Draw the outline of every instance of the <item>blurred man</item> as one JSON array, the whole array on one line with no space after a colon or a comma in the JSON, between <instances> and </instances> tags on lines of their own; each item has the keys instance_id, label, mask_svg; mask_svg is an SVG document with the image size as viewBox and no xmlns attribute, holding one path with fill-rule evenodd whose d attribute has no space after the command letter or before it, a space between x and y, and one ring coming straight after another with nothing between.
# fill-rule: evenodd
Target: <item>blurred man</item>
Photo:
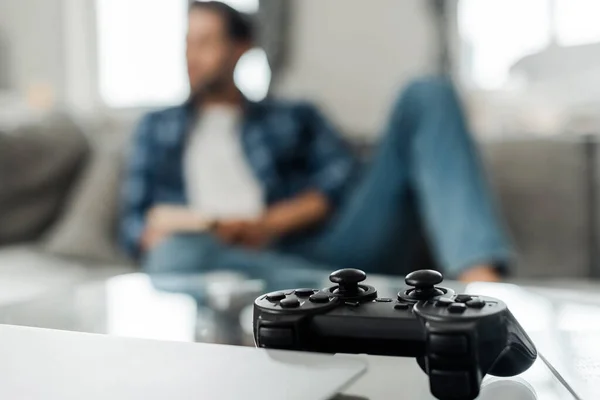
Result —
<instances>
[{"instance_id":1,"label":"blurred man","mask_svg":"<svg viewBox=\"0 0 600 400\"><path fill-rule=\"evenodd\" d=\"M196 2L190 6L187 42L187 63L192 96L184 105L147 115L137 129L124 190L122 229L123 243L132 255L142 256L145 269L150 273L197 272L212 270L238 270L255 277L316 268L354 267L369 271L402 274L417 266L398 266L394 271L382 270L383 258L406 242L401 239L413 234L409 208L413 201L424 225L439 265L447 275L469 281L495 281L508 262L509 250L495 215L476 153L451 84L442 79L423 80L410 84L395 104L387 130L367 172L357 181L355 161L340 137L318 110L309 104L272 101L253 103L245 99L234 84L233 74L237 61L252 45L252 28L242 15L220 2Z\"/></svg>"}]
</instances>

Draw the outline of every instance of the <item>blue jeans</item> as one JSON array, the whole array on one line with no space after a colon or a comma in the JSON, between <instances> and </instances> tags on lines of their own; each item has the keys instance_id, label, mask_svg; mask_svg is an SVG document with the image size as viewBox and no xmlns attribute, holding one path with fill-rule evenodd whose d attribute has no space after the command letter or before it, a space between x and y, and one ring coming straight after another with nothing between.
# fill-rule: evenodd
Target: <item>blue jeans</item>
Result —
<instances>
[{"instance_id":1,"label":"blue jeans","mask_svg":"<svg viewBox=\"0 0 600 400\"><path fill-rule=\"evenodd\" d=\"M393 108L391 118L372 163L347 198L337 214L323 230L309 238L261 252L231 247L220 243L208 234L175 236L167 240L148 255L144 265L148 272L203 272L213 270L242 271L251 277L267 279L268 283L280 288L305 286L325 271L343 267L359 268L369 272L403 274L415 267L389 258L410 251L404 247L414 233L414 214L421 220L436 260L447 276L455 277L469 267L482 263L506 267L512 254L494 206L475 144L469 134L457 96L450 82L440 78L417 80L405 89ZM395 265L393 270L384 266Z\"/></svg>"}]
</instances>

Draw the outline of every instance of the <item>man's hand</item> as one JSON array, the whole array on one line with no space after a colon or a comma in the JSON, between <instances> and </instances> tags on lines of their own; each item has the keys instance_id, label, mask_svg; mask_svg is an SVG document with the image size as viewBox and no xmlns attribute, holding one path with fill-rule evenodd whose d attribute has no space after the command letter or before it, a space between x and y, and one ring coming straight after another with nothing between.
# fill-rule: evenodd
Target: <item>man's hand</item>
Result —
<instances>
[{"instance_id":1,"label":"man's hand","mask_svg":"<svg viewBox=\"0 0 600 400\"><path fill-rule=\"evenodd\" d=\"M246 224L246 225L242 232L241 239L241 243L242 245L250 248L259 249L266 247L271 242L281 235L271 227L270 227L267 222L263 220L259 220Z\"/></svg>"},{"instance_id":2,"label":"man's hand","mask_svg":"<svg viewBox=\"0 0 600 400\"><path fill-rule=\"evenodd\" d=\"M167 233L188 232L198 232L209 229L211 223L203 218L196 212L184 206L164 205L160 205L153 208L148 212L147 219L147 226L155 230Z\"/></svg>"},{"instance_id":3,"label":"man's hand","mask_svg":"<svg viewBox=\"0 0 600 400\"><path fill-rule=\"evenodd\" d=\"M220 221L216 223L212 231L220 240L227 244L231 244L232 245L240 243L243 231L244 231L245 227L248 222L241 220L228 220L224 221Z\"/></svg>"},{"instance_id":4,"label":"man's hand","mask_svg":"<svg viewBox=\"0 0 600 400\"><path fill-rule=\"evenodd\" d=\"M260 235L281 236L294 233L319 224L325 221L331 212L331 206L328 199L321 193L317 191L309 191L294 198L280 202L271 206L267 211L258 225L253 227Z\"/></svg>"},{"instance_id":5,"label":"man's hand","mask_svg":"<svg viewBox=\"0 0 600 400\"><path fill-rule=\"evenodd\" d=\"M140 246L143 251L148 251L154 248L168 236L168 233L155 229L147 227L144 231L142 235Z\"/></svg>"},{"instance_id":6,"label":"man's hand","mask_svg":"<svg viewBox=\"0 0 600 400\"><path fill-rule=\"evenodd\" d=\"M223 242L234 245L241 245L252 248L263 248L275 239L315 225L324 221L330 213L330 206L326 197L315 191L309 191L295 198L278 203L270 207L262 217L256 220L224 220L215 224L214 232Z\"/></svg>"},{"instance_id":7,"label":"man's hand","mask_svg":"<svg viewBox=\"0 0 600 400\"><path fill-rule=\"evenodd\" d=\"M210 223L192 210L183 206L165 205L159 205L152 208L148 213L146 219L146 228L142 236L140 246L145 251L149 251L158 245L161 241L175 233L190 232L198 232L206 230L210 228Z\"/></svg>"},{"instance_id":8,"label":"man's hand","mask_svg":"<svg viewBox=\"0 0 600 400\"><path fill-rule=\"evenodd\" d=\"M487 265L480 265L469 269L464 272L459 276L459 280L466 283L475 282L498 282L501 280L501 276L499 274L496 269L491 266Z\"/></svg>"},{"instance_id":9,"label":"man's hand","mask_svg":"<svg viewBox=\"0 0 600 400\"><path fill-rule=\"evenodd\" d=\"M222 221L217 223L213 231L224 243L235 245L241 245L247 247L256 249L263 248L270 242L278 236L268 225L264 220L258 220L254 221L248 220L234 220L232 221Z\"/></svg>"}]
</instances>

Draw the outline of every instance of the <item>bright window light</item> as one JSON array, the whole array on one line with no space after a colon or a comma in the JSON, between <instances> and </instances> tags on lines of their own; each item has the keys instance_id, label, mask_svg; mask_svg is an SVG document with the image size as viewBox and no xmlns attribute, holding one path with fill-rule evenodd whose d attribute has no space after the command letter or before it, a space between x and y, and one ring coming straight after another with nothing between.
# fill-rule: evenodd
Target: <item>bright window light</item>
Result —
<instances>
[{"instance_id":1,"label":"bright window light","mask_svg":"<svg viewBox=\"0 0 600 400\"><path fill-rule=\"evenodd\" d=\"M271 79L271 70L264 50L255 47L244 54L238 63L234 75L236 85L243 94L250 100L255 101L259 101L264 99L268 93Z\"/></svg>"},{"instance_id":2,"label":"bright window light","mask_svg":"<svg viewBox=\"0 0 600 400\"><path fill-rule=\"evenodd\" d=\"M187 21L187 1L159 0L97 0L97 22L99 85L101 97L108 106L117 108L128 107L165 105L181 102L188 94L188 85L185 67L185 37Z\"/></svg>"},{"instance_id":3,"label":"bright window light","mask_svg":"<svg viewBox=\"0 0 600 400\"><path fill-rule=\"evenodd\" d=\"M505 85L508 80L511 66L524 56L538 51L550 44L550 3L546 0L463 0L459 2L458 16L459 30L467 48L466 54L468 69L468 74L475 85L483 89L498 89Z\"/></svg>"},{"instance_id":4,"label":"bright window light","mask_svg":"<svg viewBox=\"0 0 600 400\"><path fill-rule=\"evenodd\" d=\"M111 335L162 340L185 341L190 342L195 340L196 325L198 313L196 300L186 294L161 292L155 289L149 277L143 274L130 274L112 278L106 282L106 315L107 333Z\"/></svg>"},{"instance_id":5,"label":"bright window light","mask_svg":"<svg viewBox=\"0 0 600 400\"><path fill-rule=\"evenodd\" d=\"M156 107L181 103L190 94L185 61L185 42L188 2L184 0L97 0L97 22L99 89L101 98L107 106L115 108L142 107ZM271 79L271 72L265 52L257 47L244 55L235 71L235 81L241 91L250 99L256 101L261 100L267 95ZM228 4L242 12L249 13L257 13L259 6L259 0L223 0Z\"/></svg>"},{"instance_id":6,"label":"bright window light","mask_svg":"<svg viewBox=\"0 0 600 400\"><path fill-rule=\"evenodd\" d=\"M258 12L259 6L259 0L221 0L221 2L225 3L236 9L241 12L250 14ZM202 1L209 1L207 0L199 0Z\"/></svg>"},{"instance_id":7,"label":"bright window light","mask_svg":"<svg viewBox=\"0 0 600 400\"><path fill-rule=\"evenodd\" d=\"M554 36L557 46L568 47L596 43L600 43L600 24L596 23L600 12L600 1L596 0L463 0L459 1L458 17L459 31L466 47L463 59L466 65L466 73L472 83L481 89L499 89L507 83L510 73L510 68L523 57L542 50L548 46Z\"/></svg>"},{"instance_id":8,"label":"bright window light","mask_svg":"<svg viewBox=\"0 0 600 400\"><path fill-rule=\"evenodd\" d=\"M598 15L600 15L600 1L596 0L556 0L556 28L558 44L564 46L573 46L600 42L600 25L598 22Z\"/></svg>"}]
</instances>

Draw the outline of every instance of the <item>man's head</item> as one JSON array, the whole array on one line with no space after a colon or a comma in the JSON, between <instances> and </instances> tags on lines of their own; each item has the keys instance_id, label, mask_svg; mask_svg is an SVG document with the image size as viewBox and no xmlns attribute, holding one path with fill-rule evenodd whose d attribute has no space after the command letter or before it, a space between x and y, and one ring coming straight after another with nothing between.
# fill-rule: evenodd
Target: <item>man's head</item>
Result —
<instances>
[{"instance_id":1,"label":"man's head","mask_svg":"<svg viewBox=\"0 0 600 400\"><path fill-rule=\"evenodd\" d=\"M189 12L189 25L187 39L187 49L186 53L188 72L192 95L218 93L231 84L235 67L240 57L252 46L252 27L250 22L240 13L231 7L223 3L215 1L196 1L191 4Z\"/></svg>"}]
</instances>

